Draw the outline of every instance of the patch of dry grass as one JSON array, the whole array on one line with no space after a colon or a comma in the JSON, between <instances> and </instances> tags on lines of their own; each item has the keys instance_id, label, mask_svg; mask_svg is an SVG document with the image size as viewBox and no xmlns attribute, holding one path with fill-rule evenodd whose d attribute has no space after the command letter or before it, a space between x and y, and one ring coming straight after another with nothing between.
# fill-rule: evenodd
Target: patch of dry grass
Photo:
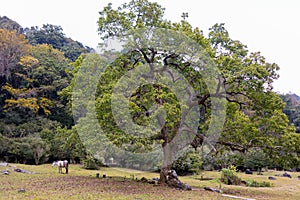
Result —
<instances>
[{"instance_id":1,"label":"patch of dry grass","mask_svg":"<svg viewBox=\"0 0 300 200\"><path fill-rule=\"evenodd\" d=\"M201 189L205 186L217 188L221 187L225 193L234 195L259 199L296 199L300 199L300 180L297 179L298 173L292 173L293 179L278 176L276 181L272 181L275 187L267 188L253 188L238 186L229 186L222 184L218 181L220 174L219 172L205 172L204 177L210 177L214 180L204 181L198 180L201 176L193 176L179 177L182 181L189 184L193 187L199 189L191 191L183 191L177 190L163 186L152 185L132 180L133 177L139 179L143 177L149 178L159 177L159 173L145 172L134 170L115 168L102 168L96 171L82 169L80 165L70 165L69 174L58 174L57 168L53 168L48 164L36 166L15 164L15 167L37 173L33 174L26 174L13 172L9 175L0 174L0 199L95 199L146 199L199 199L210 200L229 199L231 198L221 196L221 194L205 191ZM260 181L268 181L268 175L275 175L271 173L263 176L239 174L244 180L248 179ZM95 173L99 173L101 177L105 173L108 178L97 178ZM0 171L4 170L8 167L0 167ZM17 192L23 188L26 192ZM15 168L9 167L11 172Z\"/></svg>"}]
</instances>

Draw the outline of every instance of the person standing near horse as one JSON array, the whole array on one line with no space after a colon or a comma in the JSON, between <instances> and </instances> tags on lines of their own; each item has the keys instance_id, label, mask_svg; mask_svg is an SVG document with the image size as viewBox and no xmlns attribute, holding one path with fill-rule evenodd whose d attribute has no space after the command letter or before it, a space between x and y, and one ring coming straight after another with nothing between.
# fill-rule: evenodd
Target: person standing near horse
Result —
<instances>
[{"instance_id":1,"label":"person standing near horse","mask_svg":"<svg viewBox=\"0 0 300 200\"><path fill-rule=\"evenodd\" d=\"M54 167L56 164L58 167L59 173L62 173L62 168L65 168L66 170L66 174L68 174L68 161L66 160L62 161L56 161L52 163L52 167Z\"/></svg>"}]
</instances>

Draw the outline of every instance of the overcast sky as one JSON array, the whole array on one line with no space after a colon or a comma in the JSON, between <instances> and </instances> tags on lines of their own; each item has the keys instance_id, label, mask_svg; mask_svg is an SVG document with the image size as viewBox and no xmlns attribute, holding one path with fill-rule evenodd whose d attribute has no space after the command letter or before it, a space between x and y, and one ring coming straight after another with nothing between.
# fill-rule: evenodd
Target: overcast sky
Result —
<instances>
[{"instance_id":1,"label":"overcast sky","mask_svg":"<svg viewBox=\"0 0 300 200\"><path fill-rule=\"evenodd\" d=\"M225 23L225 27L229 32L231 38L239 40L248 47L250 51L260 51L266 58L268 62L276 62L280 67L280 78L274 83L275 91L286 93L290 92L300 94L300 81L299 77L300 67L298 61L300 58L300 1L296 0L208 0L157 0L157 2L166 8L166 18L175 21L180 21L182 12L188 12L189 16L188 20L194 27L198 27L203 30L206 35L208 33L208 29L216 23ZM31 0L0 0L0 16L6 16L17 22L23 27L40 26L47 23L62 26L66 35L81 42L85 45L95 48L100 41L97 32L97 21L99 16L98 12L111 1L115 6L127 1L123 0Z\"/></svg>"}]
</instances>

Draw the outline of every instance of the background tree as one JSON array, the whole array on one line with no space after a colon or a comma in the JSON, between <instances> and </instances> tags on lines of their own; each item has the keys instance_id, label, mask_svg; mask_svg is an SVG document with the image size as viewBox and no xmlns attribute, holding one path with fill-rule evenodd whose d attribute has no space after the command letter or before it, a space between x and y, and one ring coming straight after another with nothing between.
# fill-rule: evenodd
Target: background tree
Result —
<instances>
[{"instance_id":1,"label":"background tree","mask_svg":"<svg viewBox=\"0 0 300 200\"><path fill-rule=\"evenodd\" d=\"M1 83L0 81L1 87L4 83L5 85L5 80L6 80L10 77L11 73L14 69L22 56L26 54L27 44L27 42L24 36L25 35L20 35L15 32L17 31L12 31L4 29L0 29L0 71Z\"/></svg>"},{"instance_id":2,"label":"background tree","mask_svg":"<svg viewBox=\"0 0 300 200\"><path fill-rule=\"evenodd\" d=\"M296 128L296 132L299 133L300 133L300 97L295 94L284 94L286 95L281 94L280 96L283 101L285 102L285 106L283 111L287 116L290 122L290 124L293 124Z\"/></svg>"}]
</instances>

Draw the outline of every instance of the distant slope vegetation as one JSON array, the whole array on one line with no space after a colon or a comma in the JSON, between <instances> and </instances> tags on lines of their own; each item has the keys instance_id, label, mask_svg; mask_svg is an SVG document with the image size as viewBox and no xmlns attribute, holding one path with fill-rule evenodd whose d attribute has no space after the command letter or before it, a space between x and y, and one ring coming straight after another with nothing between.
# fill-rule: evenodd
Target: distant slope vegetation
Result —
<instances>
[{"instance_id":1,"label":"distant slope vegetation","mask_svg":"<svg viewBox=\"0 0 300 200\"><path fill-rule=\"evenodd\" d=\"M38 164L59 159L67 159L78 162L86 158L86 151L81 142L77 133L74 129L70 129L74 123L73 118L68 106L66 98L60 94L63 89L70 84L73 77L72 71L74 67L72 64L81 54L90 52L93 49L83 46L81 43L66 37L61 27L47 24L40 28L36 27L24 28L14 21L6 17L0 17L0 161L33 164Z\"/></svg>"},{"instance_id":2,"label":"distant slope vegetation","mask_svg":"<svg viewBox=\"0 0 300 200\"><path fill-rule=\"evenodd\" d=\"M0 28L2 29L6 29L12 31L12 30L16 30L18 34L19 33L23 33L23 29L21 25L5 16L1 17L0 15Z\"/></svg>"},{"instance_id":3,"label":"distant slope vegetation","mask_svg":"<svg viewBox=\"0 0 300 200\"><path fill-rule=\"evenodd\" d=\"M58 26L49 24L45 24L40 28L36 26L33 26L29 28L24 28L16 22L12 20L5 16L1 17L0 15L0 29L16 30L18 34L19 32L25 35L30 44L34 45L41 44L48 44L61 51L64 52L66 58L71 59L69 60L74 61L83 53L89 53L94 51L91 47L85 46L81 43L70 38L66 37L61 26Z\"/></svg>"},{"instance_id":4,"label":"distant slope vegetation","mask_svg":"<svg viewBox=\"0 0 300 200\"><path fill-rule=\"evenodd\" d=\"M299 133L300 133L300 98L298 95L294 94L286 94L284 95L280 95L280 96L282 99L286 104L286 105L283 111L288 117L290 122L294 124L296 128L296 132Z\"/></svg>"}]
</instances>

